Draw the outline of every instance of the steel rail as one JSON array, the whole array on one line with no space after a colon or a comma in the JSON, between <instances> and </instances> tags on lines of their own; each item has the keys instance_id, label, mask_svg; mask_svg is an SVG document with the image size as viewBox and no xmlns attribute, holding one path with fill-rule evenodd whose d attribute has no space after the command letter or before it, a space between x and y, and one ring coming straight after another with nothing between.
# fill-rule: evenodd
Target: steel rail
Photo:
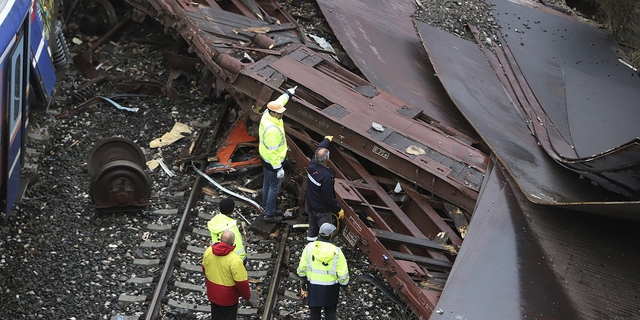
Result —
<instances>
[{"instance_id":1,"label":"steel rail","mask_svg":"<svg viewBox=\"0 0 640 320\"><path fill-rule=\"evenodd\" d=\"M280 244L278 248L278 255L274 267L274 271L272 277L268 295L267 299L265 303L265 307L262 319L265 320L269 320L273 319L273 310L277 301L277 293L282 277L280 271L285 253L286 242L288 237L290 226L285 224L285 230L282 236Z\"/></svg>"},{"instance_id":2,"label":"steel rail","mask_svg":"<svg viewBox=\"0 0 640 320\"><path fill-rule=\"evenodd\" d=\"M168 255L150 305L145 317L146 320L151 320L156 318L160 310L161 301L165 293L174 268L174 264L178 256L179 250L185 236L186 230L190 224L192 207L193 208L201 191L204 178L202 176L198 176L195 181L184 211L170 250ZM212 131L212 137L208 143L207 150L210 150L215 142L215 138L219 130L222 120L226 113L231 100L227 100L223 105L221 115ZM206 161L201 163L201 170L205 170L207 163ZM201 134L207 134L204 130Z\"/></svg>"}]
</instances>

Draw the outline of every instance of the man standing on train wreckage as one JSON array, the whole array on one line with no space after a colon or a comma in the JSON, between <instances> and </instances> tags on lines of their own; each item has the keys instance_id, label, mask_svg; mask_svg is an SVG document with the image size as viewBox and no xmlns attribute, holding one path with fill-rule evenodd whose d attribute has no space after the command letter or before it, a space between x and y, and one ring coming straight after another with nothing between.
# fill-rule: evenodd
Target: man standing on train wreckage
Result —
<instances>
[{"instance_id":1,"label":"man standing on train wreckage","mask_svg":"<svg viewBox=\"0 0 640 320\"><path fill-rule=\"evenodd\" d=\"M320 226L325 223L332 223L331 212L337 213L339 219L344 218L344 211L338 203L335 197L334 187L335 181L334 177L327 166L330 153L328 149L329 145L334 136L326 136L319 145L314 154L307 169L307 175L308 181L306 195L306 202L309 226L307 236L307 241L314 241L317 239Z\"/></svg>"},{"instance_id":2,"label":"man standing on train wreckage","mask_svg":"<svg viewBox=\"0 0 640 320\"><path fill-rule=\"evenodd\" d=\"M284 176L284 167L288 148L284 131L283 116L286 109L284 106L295 93L297 86L289 89L277 99L268 103L267 107L262 116L259 128L259 151L264 174L262 193L263 197L264 217L264 222L278 223L282 222L282 212L276 211L276 203L282 180Z\"/></svg>"}]
</instances>

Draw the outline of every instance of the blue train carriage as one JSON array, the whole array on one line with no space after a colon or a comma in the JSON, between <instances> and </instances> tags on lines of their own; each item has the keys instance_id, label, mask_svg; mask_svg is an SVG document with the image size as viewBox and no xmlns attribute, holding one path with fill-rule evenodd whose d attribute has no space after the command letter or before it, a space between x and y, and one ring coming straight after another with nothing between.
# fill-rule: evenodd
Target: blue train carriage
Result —
<instances>
[{"instance_id":1,"label":"blue train carriage","mask_svg":"<svg viewBox=\"0 0 640 320\"><path fill-rule=\"evenodd\" d=\"M28 184L27 180L20 179L21 171L25 164L25 142L29 124L30 102L38 102L46 105L50 99L56 79L55 71L52 62L48 39L53 19L53 1L0 0L0 96L1 100L0 117L0 210L8 215L15 203L19 202Z\"/></svg>"}]
</instances>

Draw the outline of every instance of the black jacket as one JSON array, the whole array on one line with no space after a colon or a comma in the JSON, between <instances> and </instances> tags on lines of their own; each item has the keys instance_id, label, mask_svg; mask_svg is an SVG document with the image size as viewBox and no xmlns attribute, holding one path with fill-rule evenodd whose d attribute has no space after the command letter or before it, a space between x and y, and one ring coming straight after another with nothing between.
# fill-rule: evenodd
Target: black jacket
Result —
<instances>
[{"instance_id":1,"label":"black jacket","mask_svg":"<svg viewBox=\"0 0 640 320\"><path fill-rule=\"evenodd\" d=\"M310 209L316 212L337 212L342 209L335 198L334 189L334 177L326 166L316 163L315 152L307 170L307 180L306 202ZM330 141L326 138L319 144L318 149L323 148L328 148Z\"/></svg>"}]
</instances>

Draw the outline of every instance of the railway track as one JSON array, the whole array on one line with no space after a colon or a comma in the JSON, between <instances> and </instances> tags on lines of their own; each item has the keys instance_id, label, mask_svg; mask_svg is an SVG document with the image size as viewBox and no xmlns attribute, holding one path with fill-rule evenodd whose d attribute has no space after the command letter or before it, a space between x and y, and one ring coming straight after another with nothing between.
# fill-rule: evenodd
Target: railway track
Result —
<instances>
[{"instance_id":1,"label":"railway track","mask_svg":"<svg viewBox=\"0 0 640 320\"><path fill-rule=\"evenodd\" d=\"M211 243L211 237L206 223L214 216L204 210L206 206L198 206L193 217L187 215L188 222L180 224L176 230L169 225L149 224L145 236L138 246L143 255L152 259L134 259L134 264L156 271L156 277L132 278L126 282L140 287L139 295L122 295L119 300L124 304L136 303L143 306L147 310L144 314L123 316L123 319L162 319L166 316L179 314L187 309L200 317L208 318L210 306L206 296L205 279L201 266L203 253ZM287 243L289 226L282 227L279 239L260 239L250 234L246 223L242 223L241 227L248 256L247 270L252 289L252 302L257 308L247 303L241 307L238 314L250 318L271 319L278 299L278 290L283 271L287 268L282 262L289 262ZM184 219L185 215L178 219L178 215L172 214L163 220L173 222ZM171 233L174 239L181 238L178 242L171 243ZM177 210L166 210L174 214ZM242 206L235 210L243 210Z\"/></svg>"},{"instance_id":2,"label":"railway track","mask_svg":"<svg viewBox=\"0 0 640 320\"><path fill-rule=\"evenodd\" d=\"M131 314L119 314L124 319L163 319L169 316L176 316L187 311L196 314L198 318L209 318L210 304L206 296L205 277L202 271L202 257L208 246L212 245L207 223L217 211L219 200L224 197L213 198L204 194L202 186L209 183L201 176L197 176L188 195L178 191L174 208L161 209L153 211L158 218L156 223L148 224L134 250L133 264L152 273L152 277L132 277L125 282L136 288L132 294L120 294L118 307L134 306L127 308ZM266 239L261 239L251 233L241 211L246 215L260 215L259 211L254 208L244 206L241 201L237 201L235 212L232 216L238 220L247 253L247 262L246 266L252 291L252 299L239 308L238 315L250 318L272 319L278 298L279 289L283 273L288 276L286 265L289 261L289 252L287 244L289 237L289 226L285 225L277 230L272 236ZM207 150L211 150L222 121L218 121L216 126L211 131L211 137ZM296 293L287 290L286 298L295 298ZM184 208L180 213L178 207ZM278 239L270 239L278 235ZM111 318L118 319L118 315Z\"/></svg>"}]
</instances>

